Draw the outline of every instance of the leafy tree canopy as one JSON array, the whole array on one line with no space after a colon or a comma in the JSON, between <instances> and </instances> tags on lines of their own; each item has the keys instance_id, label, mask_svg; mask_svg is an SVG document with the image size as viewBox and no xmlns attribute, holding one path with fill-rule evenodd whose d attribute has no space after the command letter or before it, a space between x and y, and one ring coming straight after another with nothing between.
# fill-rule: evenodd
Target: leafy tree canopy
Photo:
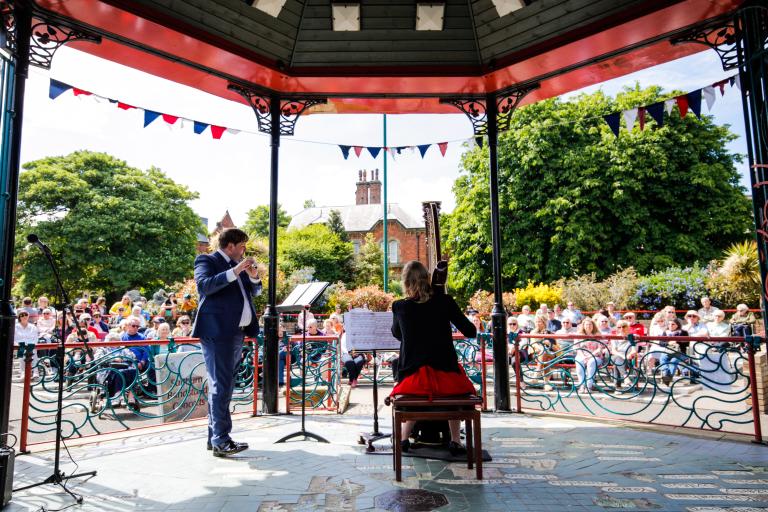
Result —
<instances>
[{"instance_id":1,"label":"leafy tree canopy","mask_svg":"<svg viewBox=\"0 0 768 512\"><path fill-rule=\"evenodd\" d=\"M372 233L368 233L355 260L355 285L358 287L373 285L383 287L383 252L380 244L376 242Z\"/></svg>"},{"instance_id":2,"label":"leafy tree canopy","mask_svg":"<svg viewBox=\"0 0 768 512\"><path fill-rule=\"evenodd\" d=\"M730 244L748 238L751 227L750 204L735 167L741 156L728 153L726 145L736 137L724 126L716 126L708 115L698 119L691 113L682 120L676 108L660 128L648 117L645 129L622 130L617 139L601 117L606 114L671 97L655 87L642 90L637 87L623 91L615 100L599 92L567 102L554 98L519 109L512 118L510 130L499 136L499 168L503 279L507 290L529 280L545 282L582 273L595 273L599 278L633 265L641 274L675 265L687 266L717 257ZM492 286L488 148L467 152L462 161L463 173L454 184L457 207L446 219L444 241L452 261L450 284L464 295Z\"/></svg>"},{"instance_id":3,"label":"leafy tree canopy","mask_svg":"<svg viewBox=\"0 0 768 512\"><path fill-rule=\"evenodd\" d=\"M25 164L20 177L16 250L16 263L19 268L16 290L24 295L53 294L55 289L54 280L42 254L35 248L26 246L26 236L33 231L49 244L59 266L64 285L70 290L102 290L108 294L120 294L132 288L154 290L180 282L192 274L197 235L205 231L202 221L187 204L198 195L172 180L155 167L145 171L130 167L124 162L104 153L79 151L63 157L48 157Z\"/></svg>"},{"instance_id":4,"label":"leafy tree canopy","mask_svg":"<svg viewBox=\"0 0 768 512\"><path fill-rule=\"evenodd\" d=\"M247 219L242 229L248 234L250 238L259 238L268 237L269 233L269 205L261 205L252 209L247 212ZM278 218L277 220L278 228L287 228L291 220L291 216L278 204Z\"/></svg>"},{"instance_id":5,"label":"leafy tree canopy","mask_svg":"<svg viewBox=\"0 0 768 512\"><path fill-rule=\"evenodd\" d=\"M303 228L290 230L283 233L278 242L279 266L287 276L297 270L309 267L315 268L314 278L319 281L335 282L340 281L350 281L354 255L352 243L344 242L324 224L312 224Z\"/></svg>"},{"instance_id":6,"label":"leafy tree canopy","mask_svg":"<svg viewBox=\"0 0 768 512\"><path fill-rule=\"evenodd\" d=\"M342 220L340 211L334 209L330 211L330 212L326 223L330 230L337 234L342 241L346 242L350 241L349 237L346 231Z\"/></svg>"}]
</instances>

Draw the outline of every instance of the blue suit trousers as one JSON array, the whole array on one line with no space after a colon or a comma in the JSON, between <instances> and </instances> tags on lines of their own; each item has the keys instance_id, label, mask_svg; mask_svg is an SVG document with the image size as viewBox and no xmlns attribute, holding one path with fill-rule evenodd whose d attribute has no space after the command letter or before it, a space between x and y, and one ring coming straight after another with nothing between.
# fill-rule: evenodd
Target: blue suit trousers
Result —
<instances>
[{"instance_id":1,"label":"blue suit trousers","mask_svg":"<svg viewBox=\"0 0 768 512\"><path fill-rule=\"evenodd\" d=\"M208 338L201 338L202 351L204 356L208 378L208 441L215 446L220 446L230 440L230 434L232 427L230 407L235 382L235 370L241 359L244 335L239 333L233 337L212 339Z\"/></svg>"}]
</instances>

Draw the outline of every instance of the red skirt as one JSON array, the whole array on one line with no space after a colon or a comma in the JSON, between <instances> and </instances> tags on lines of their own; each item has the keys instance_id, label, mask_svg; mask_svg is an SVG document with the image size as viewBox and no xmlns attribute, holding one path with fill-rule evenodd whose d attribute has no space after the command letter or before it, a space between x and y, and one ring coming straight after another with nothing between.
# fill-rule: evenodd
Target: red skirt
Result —
<instances>
[{"instance_id":1,"label":"red skirt","mask_svg":"<svg viewBox=\"0 0 768 512\"><path fill-rule=\"evenodd\" d=\"M450 372L435 369L426 365L421 367L414 373L407 376L394 387L390 396L405 395L426 396L431 401L434 396L440 397L466 395L475 395L476 391L474 386L467 376L463 368L459 365L459 372Z\"/></svg>"}]
</instances>

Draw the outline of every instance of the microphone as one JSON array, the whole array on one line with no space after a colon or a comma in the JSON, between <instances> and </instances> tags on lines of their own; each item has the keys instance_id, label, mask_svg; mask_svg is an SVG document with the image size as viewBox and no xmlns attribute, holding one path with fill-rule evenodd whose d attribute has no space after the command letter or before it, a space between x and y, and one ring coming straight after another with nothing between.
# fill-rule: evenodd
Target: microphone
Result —
<instances>
[{"instance_id":1,"label":"microphone","mask_svg":"<svg viewBox=\"0 0 768 512\"><path fill-rule=\"evenodd\" d=\"M47 254L51 252L47 245L42 242L36 234L32 233L27 236L28 243L36 245L40 250Z\"/></svg>"}]
</instances>

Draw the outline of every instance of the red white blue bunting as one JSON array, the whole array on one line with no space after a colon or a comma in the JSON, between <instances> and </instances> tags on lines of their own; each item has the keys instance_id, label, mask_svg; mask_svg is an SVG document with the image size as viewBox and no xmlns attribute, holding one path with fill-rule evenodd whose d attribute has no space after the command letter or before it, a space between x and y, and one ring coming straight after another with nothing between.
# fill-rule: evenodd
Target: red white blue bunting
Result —
<instances>
[{"instance_id":1,"label":"red white blue bunting","mask_svg":"<svg viewBox=\"0 0 768 512\"><path fill-rule=\"evenodd\" d=\"M118 109L127 110L138 110L143 111L143 125L145 128L160 118L167 124L171 126L184 126L188 124L192 125L194 133L200 135L207 131L211 134L212 138L217 140L221 139L224 133L237 134L239 130L188 119L178 116L133 106L117 100L100 96L94 93L80 89L68 84L50 78L49 94L49 98L53 100L72 89L74 96L90 96L97 100L111 103L116 105Z\"/></svg>"},{"instance_id":2,"label":"red white blue bunting","mask_svg":"<svg viewBox=\"0 0 768 512\"><path fill-rule=\"evenodd\" d=\"M716 89L720 91L722 97L725 93L726 84L740 88L739 76L735 75L710 85L673 98L655 103L605 115L604 119L616 137L619 136L622 119L627 131L632 131L637 121L641 131L645 128L647 114L655 121L658 127L664 126L664 114L671 115L674 106L677 105L680 117L685 117L690 110L697 118L701 116L702 99L706 103L707 109L711 111L717 99Z\"/></svg>"}]
</instances>

